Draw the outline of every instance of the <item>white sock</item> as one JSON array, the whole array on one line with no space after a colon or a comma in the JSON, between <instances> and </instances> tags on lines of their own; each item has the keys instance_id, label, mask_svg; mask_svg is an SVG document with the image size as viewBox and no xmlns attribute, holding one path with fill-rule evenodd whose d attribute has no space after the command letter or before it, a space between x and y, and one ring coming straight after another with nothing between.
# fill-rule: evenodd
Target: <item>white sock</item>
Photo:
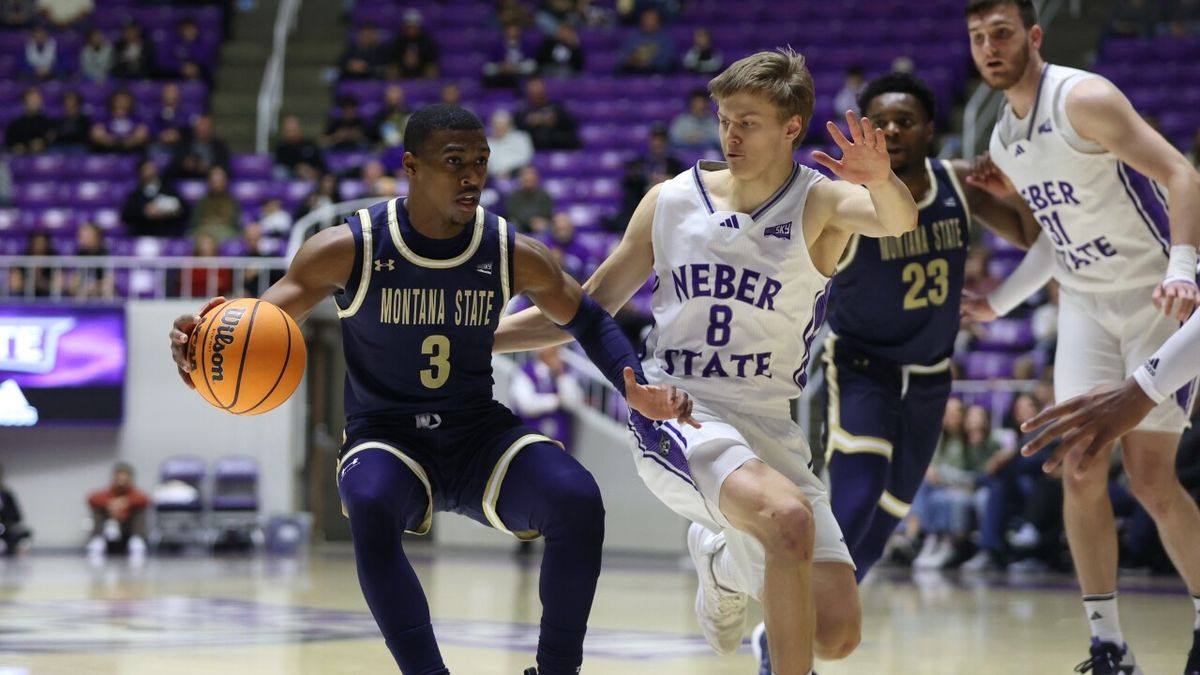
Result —
<instances>
[{"instance_id":1,"label":"white sock","mask_svg":"<svg viewBox=\"0 0 1200 675\"><path fill-rule=\"evenodd\" d=\"M1194 631L1200 631L1200 595L1192 595L1192 598L1195 610L1194 619Z\"/></svg>"},{"instance_id":2,"label":"white sock","mask_svg":"<svg viewBox=\"0 0 1200 675\"><path fill-rule=\"evenodd\" d=\"M1117 599L1117 592L1108 594L1084 596L1085 614L1088 620L1092 636L1103 642L1110 642L1120 646L1124 645L1123 637L1119 623L1119 617Z\"/></svg>"},{"instance_id":3,"label":"white sock","mask_svg":"<svg viewBox=\"0 0 1200 675\"><path fill-rule=\"evenodd\" d=\"M734 571L734 563L733 558L729 551L727 546L722 546L712 558L712 570L715 578L719 586L729 591L740 592L739 585L737 581L737 577Z\"/></svg>"}]
</instances>

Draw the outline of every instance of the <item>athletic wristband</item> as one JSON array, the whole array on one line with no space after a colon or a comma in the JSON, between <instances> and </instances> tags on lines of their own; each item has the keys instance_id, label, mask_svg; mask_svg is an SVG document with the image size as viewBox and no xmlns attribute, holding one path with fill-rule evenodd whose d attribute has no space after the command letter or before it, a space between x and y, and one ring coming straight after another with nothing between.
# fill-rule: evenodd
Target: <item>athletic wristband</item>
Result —
<instances>
[{"instance_id":1,"label":"athletic wristband","mask_svg":"<svg viewBox=\"0 0 1200 675\"><path fill-rule=\"evenodd\" d=\"M1189 245L1171 245L1168 266L1163 282L1165 284L1176 281L1184 281L1196 285L1197 259L1197 248Z\"/></svg>"},{"instance_id":2,"label":"athletic wristband","mask_svg":"<svg viewBox=\"0 0 1200 675\"><path fill-rule=\"evenodd\" d=\"M633 368L638 383L645 384L646 380L632 346L618 325L606 311L585 293L581 299L580 305L574 317L560 328L569 333L576 339L589 358L624 397L625 391L623 371L625 367Z\"/></svg>"},{"instance_id":3,"label":"athletic wristband","mask_svg":"<svg viewBox=\"0 0 1200 675\"><path fill-rule=\"evenodd\" d=\"M1133 377L1148 397L1157 403L1162 401L1190 384L1200 373L1200 314L1194 314L1189 320L1140 366L1133 372Z\"/></svg>"}]
</instances>

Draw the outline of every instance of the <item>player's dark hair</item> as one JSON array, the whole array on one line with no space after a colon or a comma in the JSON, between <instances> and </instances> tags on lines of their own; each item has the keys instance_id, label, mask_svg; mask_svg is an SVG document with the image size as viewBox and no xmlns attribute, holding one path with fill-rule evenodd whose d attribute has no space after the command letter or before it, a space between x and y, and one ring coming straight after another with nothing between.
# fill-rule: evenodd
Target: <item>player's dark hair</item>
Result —
<instances>
[{"instance_id":1,"label":"player's dark hair","mask_svg":"<svg viewBox=\"0 0 1200 675\"><path fill-rule=\"evenodd\" d=\"M1003 5L1011 5L1017 7L1025 28L1028 29L1037 24L1037 11L1032 0L968 0L965 11L965 15L968 19L978 14Z\"/></svg>"},{"instance_id":2,"label":"player's dark hair","mask_svg":"<svg viewBox=\"0 0 1200 675\"><path fill-rule=\"evenodd\" d=\"M915 98L924 110L927 120L933 120L935 112L935 98L931 90L923 80L909 73L894 72L873 79L865 86L859 95L858 100L859 109L865 114L874 98L886 93L899 93L911 95Z\"/></svg>"},{"instance_id":3,"label":"player's dark hair","mask_svg":"<svg viewBox=\"0 0 1200 675\"><path fill-rule=\"evenodd\" d=\"M483 129L483 125L477 116L460 106L437 104L419 108L409 117L405 129L404 142L406 151L419 155L435 131L442 130L466 131Z\"/></svg>"}]
</instances>

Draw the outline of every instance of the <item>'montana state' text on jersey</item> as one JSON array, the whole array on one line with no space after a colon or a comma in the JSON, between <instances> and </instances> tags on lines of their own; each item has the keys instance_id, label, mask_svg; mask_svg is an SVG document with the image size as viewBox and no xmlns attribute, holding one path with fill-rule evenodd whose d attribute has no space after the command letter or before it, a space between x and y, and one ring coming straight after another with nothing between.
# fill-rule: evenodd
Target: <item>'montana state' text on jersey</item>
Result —
<instances>
[{"instance_id":1,"label":"'montana state' text on jersey","mask_svg":"<svg viewBox=\"0 0 1200 675\"><path fill-rule=\"evenodd\" d=\"M1066 117L1066 95L1081 81L1100 76L1080 70L1046 64L1034 103L1026 120L1017 118L1007 103L990 137L990 157L1015 185L1036 216L1045 234L1054 245L1057 261L1055 276L1064 287L1085 292L1097 292L1151 286L1163 280L1170 251L1165 189L1121 161L1099 144L1080 137Z\"/></svg>"},{"instance_id":2,"label":"'montana state' text on jersey","mask_svg":"<svg viewBox=\"0 0 1200 675\"><path fill-rule=\"evenodd\" d=\"M662 185L651 229L656 280L652 301L654 325L646 341L645 374L650 382L678 385L701 403L714 403L756 415L783 417L791 415L787 401L799 394L805 383L809 344L822 323L828 279L813 266L806 243L802 218L809 189L824 176L806 167L795 165L786 183L752 214L716 210L702 180L703 173L723 169L725 163L703 161Z\"/></svg>"},{"instance_id":3,"label":"'montana state' text on jersey","mask_svg":"<svg viewBox=\"0 0 1200 675\"><path fill-rule=\"evenodd\" d=\"M402 198L396 198L359 211L347 221L356 243L355 271L345 289L335 296L342 325L346 366L345 405L347 419L468 409L488 405L494 396L491 361L494 333L513 286L512 258L515 235L503 219L478 207L475 222L460 235L448 240L432 240L413 230Z\"/></svg>"},{"instance_id":4,"label":"'montana state' text on jersey","mask_svg":"<svg viewBox=\"0 0 1200 675\"><path fill-rule=\"evenodd\" d=\"M951 356L960 323L959 309L964 282L969 234L969 211L963 190L950 164L942 160L926 160L931 189L919 202L918 228L899 237L872 238L854 234L832 283L829 295L829 321L832 330L843 340L898 365L934 365Z\"/></svg>"}]
</instances>

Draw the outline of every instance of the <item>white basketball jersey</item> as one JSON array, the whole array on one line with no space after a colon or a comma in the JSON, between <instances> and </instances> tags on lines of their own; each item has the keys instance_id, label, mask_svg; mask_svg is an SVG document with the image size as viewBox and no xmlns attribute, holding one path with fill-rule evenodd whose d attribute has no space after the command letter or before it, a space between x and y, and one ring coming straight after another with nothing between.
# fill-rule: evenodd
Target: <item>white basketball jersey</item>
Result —
<instances>
[{"instance_id":1,"label":"white basketball jersey","mask_svg":"<svg viewBox=\"0 0 1200 675\"><path fill-rule=\"evenodd\" d=\"M1170 251L1165 189L1121 161L1097 143L1081 138L1066 117L1066 94L1080 81L1099 76L1085 71L1046 64L1033 106L1027 119L1018 119L1006 102L990 139L990 156L1023 195L1057 253L1055 276L1064 287L1083 292L1099 292L1151 286L1163 280Z\"/></svg>"},{"instance_id":2,"label":"white basketball jersey","mask_svg":"<svg viewBox=\"0 0 1200 675\"><path fill-rule=\"evenodd\" d=\"M798 163L783 186L752 214L717 210L701 179L703 173L725 169L724 162L703 161L662 185L654 217L652 235L656 281L652 304L655 325L647 338L644 371L650 382L678 385L700 402L762 416L789 417L788 400L798 395L805 385L810 343L822 323L829 280L815 268L807 249L802 218L810 187L825 177Z\"/></svg>"}]
</instances>

